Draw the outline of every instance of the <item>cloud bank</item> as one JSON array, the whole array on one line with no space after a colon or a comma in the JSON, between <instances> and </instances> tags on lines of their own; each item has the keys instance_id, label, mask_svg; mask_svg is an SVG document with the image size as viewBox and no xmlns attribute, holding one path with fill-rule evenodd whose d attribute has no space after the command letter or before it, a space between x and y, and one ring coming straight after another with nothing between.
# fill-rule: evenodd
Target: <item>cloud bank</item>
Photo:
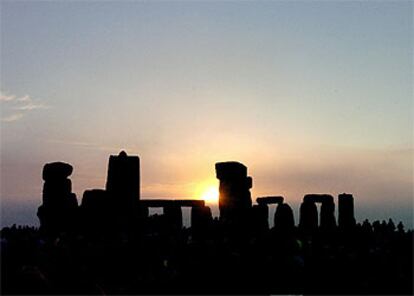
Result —
<instances>
[{"instance_id":1,"label":"cloud bank","mask_svg":"<svg viewBox=\"0 0 414 296\"><path fill-rule=\"evenodd\" d=\"M0 94L1 109L2 113L1 118L1 122L9 123L18 121L23 118L27 115L27 113L35 110L44 109L48 109L51 107L37 99L32 99L32 96L26 95L19 97L15 95L11 94L7 94L1 91Z\"/></svg>"}]
</instances>

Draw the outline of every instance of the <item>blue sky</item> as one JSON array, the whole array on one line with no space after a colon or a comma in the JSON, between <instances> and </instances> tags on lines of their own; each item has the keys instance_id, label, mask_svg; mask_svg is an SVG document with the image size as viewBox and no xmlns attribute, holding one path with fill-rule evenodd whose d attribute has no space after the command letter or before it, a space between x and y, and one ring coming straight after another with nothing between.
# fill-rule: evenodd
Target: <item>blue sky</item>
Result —
<instances>
[{"instance_id":1,"label":"blue sky","mask_svg":"<svg viewBox=\"0 0 414 296\"><path fill-rule=\"evenodd\" d=\"M41 170L44 163L58 160L70 162L75 168L72 178L79 201L86 188L101 188L105 185L107 158L121 149L142 158L142 196L167 197L193 196L197 184L215 183L214 162L226 160L238 160L246 164L254 181L253 195L283 194L292 205L298 205L305 193L324 192L336 195L343 192L354 192L357 208L366 209L361 214L380 219L391 217L412 223L413 175L413 3L409 1L327 1L211 2L174 1L163 2L127 1L100 2L90 1L1 1L1 15L1 195L3 212L15 204L40 204L42 183Z\"/></svg>"}]
</instances>

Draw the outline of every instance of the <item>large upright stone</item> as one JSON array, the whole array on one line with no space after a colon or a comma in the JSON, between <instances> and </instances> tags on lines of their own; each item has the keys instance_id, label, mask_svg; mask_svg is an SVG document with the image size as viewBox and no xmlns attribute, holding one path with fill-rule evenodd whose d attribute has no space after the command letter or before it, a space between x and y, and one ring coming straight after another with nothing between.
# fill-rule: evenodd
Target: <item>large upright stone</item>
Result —
<instances>
[{"instance_id":1,"label":"large upright stone","mask_svg":"<svg viewBox=\"0 0 414 296\"><path fill-rule=\"evenodd\" d=\"M200 237L200 236L204 236L210 227L212 223L212 215L210 207L206 206L202 205L204 206L193 206L191 209L191 227L193 236Z\"/></svg>"},{"instance_id":2,"label":"large upright stone","mask_svg":"<svg viewBox=\"0 0 414 296\"><path fill-rule=\"evenodd\" d=\"M68 196L72 191L72 184L70 179L63 178L65 179L48 179L48 181L44 182L43 189L43 204L49 206L55 206L53 205L59 206L63 201L64 196Z\"/></svg>"},{"instance_id":3,"label":"large upright stone","mask_svg":"<svg viewBox=\"0 0 414 296\"><path fill-rule=\"evenodd\" d=\"M330 200L323 201L321 206L320 219L320 228L326 230L331 230L335 228L336 227L335 210L335 205L332 198L332 200L328 199Z\"/></svg>"},{"instance_id":4,"label":"large upright stone","mask_svg":"<svg viewBox=\"0 0 414 296\"><path fill-rule=\"evenodd\" d=\"M137 205L140 198L140 161L138 156L128 156L125 151L121 151L118 156L111 155L109 160L107 180L106 185L106 189L113 202L113 205L123 208L134 207Z\"/></svg>"},{"instance_id":5,"label":"large upright stone","mask_svg":"<svg viewBox=\"0 0 414 296\"><path fill-rule=\"evenodd\" d=\"M284 203L280 204L279 204L276 210L274 217L274 227L279 230L286 231L291 231L294 229L294 225L295 225L293 212L291 208L288 204Z\"/></svg>"},{"instance_id":6,"label":"large upright stone","mask_svg":"<svg viewBox=\"0 0 414 296\"><path fill-rule=\"evenodd\" d=\"M111 231L122 232L135 232L140 222L139 214L141 213L139 204L140 196L140 161L138 156L128 156L125 151L121 151L118 156L111 155L109 159L107 180L106 185L106 189L111 206L111 222L112 220Z\"/></svg>"},{"instance_id":7,"label":"large upright stone","mask_svg":"<svg viewBox=\"0 0 414 296\"><path fill-rule=\"evenodd\" d=\"M300 227L305 230L311 231L318 228L318 224L317 209L315 203L321 203L320 222L320 228L326 230L330 230L336 227L336 223L334 211L335 211L335 207L334 200L332 196L328 194L308 194L304 196L304 197L300 212L301 213L300 222Z\"/></svg>"},{"instance_id":8,"label":"large upright stone","mask_svg":"<svg viewBox=\"0 0 414 296\"><path fill-rule=\"evenodd\" d=\"M91 190L86 190L83 195L82 202L80 208L80 214L82 226L82 229L89 233L103 233L108 229L110 221L108 218L111 210L109 202L107 193L105 190L97 189Z\"/></svg>"},{"instance_id":9,"label":"large upright stone","mask_svg":"<svg viewBox=\"0 0 414 296\"><path fill-rule=\"evenodd\" d=\"M42 176L45 181L43 188L42 204L38 209L37 215L38 215L40 222L40 228L43 233L49 235L57 235L61 232L70 231L76 229L78 204L77 202L76 195L72 193L71 179L67 179L71 174L73 170L72 166L66 163L61 162L47 163L43 169Z\"/></svg>"},{"instance_id":10,"label":"large upright stone","mask_svg":"<svg viewBox=\"0 0 414 296\"><path fill-rule=\"evenodd\" d=\"M344 193L338 195L338 224L340 228L350 228L355 227L356 223L354 215L354 199L352 194L348 194Z\"/></svg>"},{"instance_id":11,"label":"large upright stone","mask_svg":"<svg viewBox=\"0 0 414 296\"><path fill-rule=\"evenodd\" d=\"M83 195L81 206L89 211L89 210L94 211L104 208L107 203L107 193L105 190L99 189L94 189L90 190L86 190Z\"/></svg>"},{"instance_id":12,"label":"large upright stone","mask_svg":"<svg viewBox=\"0 0 414 296\"><path fill-rule=\"evenodd\" d=\"M304 200L301 205L300 208L300 220L299 225L300 229L306 232L310 232L315 231L318 227L318 215L317 208L314 202L308 200Z\"/></svg>"},{"instance_id":13,"label":"large upright stone","mask_svg":"<svg viewBox=\"0 0 414 296\"><path fill-rule=\"evenodd\" d=\"M220 180L219 191L219 198L220 220L225 223L234 224L232 223L246 222L249 218L252 203L250 189L252 186L252 178L247 176L247 167L238 162L222 162L215 165L217 178Z\"/></svg>"}]
</instances>

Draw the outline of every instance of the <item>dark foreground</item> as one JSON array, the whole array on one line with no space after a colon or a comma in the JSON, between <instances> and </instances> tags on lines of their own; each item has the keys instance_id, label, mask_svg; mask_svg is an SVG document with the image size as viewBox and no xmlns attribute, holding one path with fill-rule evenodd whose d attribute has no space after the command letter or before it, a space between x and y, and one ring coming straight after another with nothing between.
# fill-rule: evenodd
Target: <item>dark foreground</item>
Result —
<instances>
[{"instance_id":1,"label":"dark foreground","mask_svg":"<svg viewBox=\"0 0 414 296\"><path fill-rule=\"evenodd\" d=\"M104 233L91 235L62 233L57 237L45 237L36 228L22 227L3 228L1 232L1 294L170 294L377 294L413 294L413 231L405 231L400 224L397 230L392 221L359 224L351 231L345 232L338 230L328 232L319 230L312 234L303 234L296 228L289 232L272 229L255 235L244 233L227 233L216 220L211 229L201 237L192 237L191 229L183 229L175 232L165 231L156 220L162 217L153 216L152 224L146 230L132 234L122 233Z\"/></svg>"}]
</instances>

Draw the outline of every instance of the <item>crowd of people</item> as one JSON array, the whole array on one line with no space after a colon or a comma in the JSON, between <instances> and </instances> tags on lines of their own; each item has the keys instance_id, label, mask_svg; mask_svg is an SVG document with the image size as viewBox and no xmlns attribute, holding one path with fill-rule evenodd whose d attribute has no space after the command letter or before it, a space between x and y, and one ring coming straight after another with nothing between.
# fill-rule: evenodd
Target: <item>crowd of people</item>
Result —
<instances>
[{"instance_id":1,"label":"crowd of people","mask_svg":"<svg viewBox=\"0 0 414 296\"><path fill-rule=\"evenodd\" d=\"M84 295L135 294L331 294L413 294L413 230L405 230L401 222L396 227L392 220L359 223L352 229L319 230L309 233L296 227L288 231L276 228L261 232L229 231L216 218L203 235L195 235L190 227L166 232L161 215L153 215L145 227L131 231L112 231L96 233L62 232L53 236L46 235L35 227L6 227L1 230L1 294L80 294Z\"/></svg>"}]
</instances>

